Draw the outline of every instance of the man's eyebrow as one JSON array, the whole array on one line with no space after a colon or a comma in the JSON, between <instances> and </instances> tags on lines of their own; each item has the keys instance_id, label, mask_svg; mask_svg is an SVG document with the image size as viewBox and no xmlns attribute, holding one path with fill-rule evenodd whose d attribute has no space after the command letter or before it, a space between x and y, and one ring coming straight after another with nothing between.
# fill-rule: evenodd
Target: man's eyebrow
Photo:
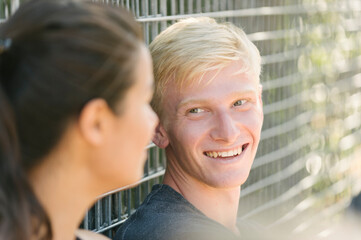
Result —
<instances>
[{"instance_id":1,"label":"man's eyebrow","mask_svg":"<svg viewBox=\"0 0 361 240\"><path fill-rule=\"evenodd\" d=\"M194 98L190 98L180 102L177 107L177 111L181 108L188 105L197 104L201 105L206 103L210 101L208 99L198 98L200 99ZM240 98L243 96L257 95L257 90L253 88L249 88L249 89L242 91L235 91L229 94L226 98Z\"/></svg>"},{"instance_id":2,"label":"man's eyebrow","mask_svg":"<svg viewBox=\"0 0 361 240\"><path fill-rule=\"evenodd\" d=\"M188 99L183 101L178 104L177 109L177 110L184 107L185 106L195 104L199 104L203 105L201 104L205 103L209 101L206 99L201 99L203 98L199 99L191 98L192 99Z\"/></svg>"}]
</instances>

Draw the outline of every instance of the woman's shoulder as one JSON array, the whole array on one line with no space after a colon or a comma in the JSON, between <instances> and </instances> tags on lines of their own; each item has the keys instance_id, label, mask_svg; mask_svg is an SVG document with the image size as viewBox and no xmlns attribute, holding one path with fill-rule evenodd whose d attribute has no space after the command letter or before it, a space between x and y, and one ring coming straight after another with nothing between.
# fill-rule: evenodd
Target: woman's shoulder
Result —
<instances>
[{"instance_id":1,"label":"woman's shoulder","mask_svg":"<svg viewBox=\"0 0 361 240\"><path fill-rule=\"evenodd\" d=\"M77 240L109 240L111 239L103 235L87 230L82 229L78 229L75 234L77 238Z\"/></svg>"}]
</instances>

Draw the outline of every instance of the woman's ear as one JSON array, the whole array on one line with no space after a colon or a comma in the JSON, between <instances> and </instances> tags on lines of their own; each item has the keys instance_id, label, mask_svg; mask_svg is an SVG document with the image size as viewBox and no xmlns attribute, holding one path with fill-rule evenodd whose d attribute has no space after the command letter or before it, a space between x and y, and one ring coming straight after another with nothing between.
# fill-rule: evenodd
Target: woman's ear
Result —
<instances>
[{"instance_id":1,"label":"woman's ear","mask_svg":"<svg viewBox=\"0 0 361 240\"><path fill-rule=\"evenodd\" d=\"M86 141L92 145L100 145L104 141L104 137L106 133L106 129L108 122L109 112L110 110L108 105L104 99L97 98L90 101L84 106L79 116L78 123L81 134Z\"/></svg>"},{"instance_id":2,"label":"woman's ear","mask_svg":"<svg viewBox=\"0 0 361 240\"><path fill-rule=\"evenodd\" d=\"M158 146L158 147L162 148L166 148L168 146L169 142L169 140L166 132L162 124L160 123L159 122L155 130L155 134L152 141L154 141L152 142Z\"/></svg>"}]
</instances>

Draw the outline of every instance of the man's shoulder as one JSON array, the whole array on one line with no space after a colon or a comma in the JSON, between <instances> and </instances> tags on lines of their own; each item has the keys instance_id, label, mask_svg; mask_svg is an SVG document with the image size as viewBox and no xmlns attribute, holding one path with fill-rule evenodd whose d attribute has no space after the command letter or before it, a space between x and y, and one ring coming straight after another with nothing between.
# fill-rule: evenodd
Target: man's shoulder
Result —
<instances>
[{"instance_id":1,"label":"man's shoulder","mask_svg":"<svg viewBox=\"0 0 361 240\"><path fill-rule=\"evenodd\" d=\"M146 198L139 208L126 220L116 233L115 240L136 239L169 239L170 234L176 234L182 225L187 224L191 221L188 221L196 217L196 210L186 202L180 194L166 185L155 185L150 193Z\"/></svg>"},{"instance_id":2,"label":"man's shoulder","mask_svg":"<svg viewBox=\"0 0 361 240\"><path fill-rule=\"evenodd\" d=\"M145 240L186 239L192 240L195 239L200 240L205 239L209 240L218 239L234 239L232 233L218 223L208 218L185 199L178 193L170 187L166 185L156 185L135 213L130 216L119 229L116 234L115 240Z\"/></svg>"},{"instance_id":3,"label":"man's shoulder","mask_svg":"<svg viewBox=\"0 0 361 240\"><path fill-rule=\"evenodd\" d=\"M169 217L169 213L164 216L158 216L147 219L150 221L132 221L131 219L121 226L116 235L115 240L170 240L168 239L177 240L181 240L185 239L190 240L217 240L221 239L228 240L232 240L236 239L234 234L224 228L203 219L197 217L189 216L189 218L185 218L184 215L176 217Z\"/></svg>"}]
</instances>

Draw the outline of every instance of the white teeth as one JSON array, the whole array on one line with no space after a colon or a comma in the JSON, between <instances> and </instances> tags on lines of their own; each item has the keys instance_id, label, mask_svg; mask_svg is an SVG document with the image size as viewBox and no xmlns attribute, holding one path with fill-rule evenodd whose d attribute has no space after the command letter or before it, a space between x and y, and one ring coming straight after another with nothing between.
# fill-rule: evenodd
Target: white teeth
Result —
<instances>
[{"instance_id":1,"label":"white teeth","mask_svg":"<svg viewBox=\"0 0 361 240\"><path fill-rule=\"evenodd\" d=\"M234 156L239 155L242 153L242 147L239 147L239 148L232 150L231 150L227 152L206 152L206 155L213 158L222 157L230 157Z\"/></svg>"}]
</instances>

